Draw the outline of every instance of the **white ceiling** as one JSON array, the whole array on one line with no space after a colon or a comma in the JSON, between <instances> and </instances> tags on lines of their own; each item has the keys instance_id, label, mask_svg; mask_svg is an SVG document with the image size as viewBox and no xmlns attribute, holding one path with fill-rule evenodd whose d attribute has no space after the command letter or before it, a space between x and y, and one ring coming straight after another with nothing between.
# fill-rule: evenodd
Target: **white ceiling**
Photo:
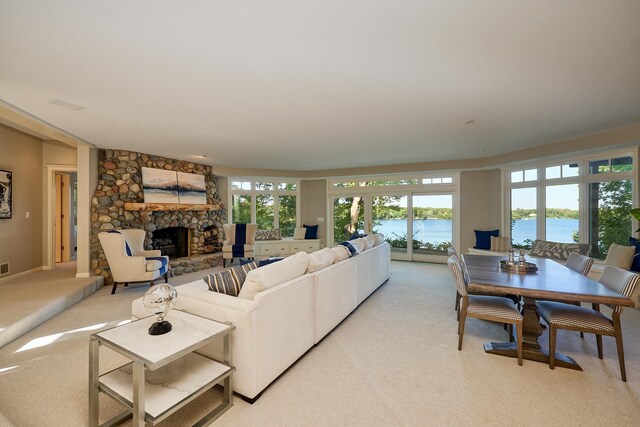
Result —
<instances>
[{"instance_id":1,"label":"white ceiling","mask_svg":"<svg viewBox=\"0 0 640 427\"><path fill-rule=\"evenodd\" d=\"M194 154L208 155L205 163L228 167L311 170L483 157L640 122L640 1L533 0L529 1L378 0L172 1L0 0L0 99L99 147L128 149L188 160ZM87 107L77 112L49 103L55 99ZM463 124L468 118L477 120L472 126Z\"/></svg>"}]
</instances>

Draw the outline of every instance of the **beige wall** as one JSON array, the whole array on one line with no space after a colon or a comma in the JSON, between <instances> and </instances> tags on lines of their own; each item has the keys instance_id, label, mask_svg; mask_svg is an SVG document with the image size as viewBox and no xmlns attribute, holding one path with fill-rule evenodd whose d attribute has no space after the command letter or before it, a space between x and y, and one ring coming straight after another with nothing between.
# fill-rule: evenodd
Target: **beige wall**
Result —
<instances>
[{"instance_id":1,"label":"beige wall","mask_svg":"<svg viewBox=\"0 0 640 427\"><path fill-rule=\"evenodd\" d=\"M474 230L487 230L500 229L500 235L504 235L501 225L501 197L502 193L501 180L501 170L493 170L461 172L460 177L460 252L466 253L468 248L475 246L475 235Z\"/></svg>"},{"instance_id":2,"label":"beige wall","mask_svg":"<svg viewBox=\"0 0 640 427\"><path fill-rule=\"evenodd\" d=\"M302 180L300 184L300 217L300 227L304 224L311 225L319 225L318 230L318 236L322 241L323 246L327 244L326 236L327 234L326 226L327 222L327 181L323 179L319 180ZM322 222L318 222L318 218L323 218Z\"/></svg>"},{"instance_id":3,"label":"beige wall","mask_svg":"<svg viewBox=\"0 0 640 427\"><path fill-rule=\"evenodd\" d=\"M225 222L227 221L231 214L228 197L228 178L221 176L216 176L216 182L218 197L223 201L224 207L226 214L225 218Z\"/></svg>"},{"instance_id":4,"label":"beige wall","mask_svg":"<svg viewBox=\"0 0 640 427\"><path fill-rule=\"evenodd\" d=\"M16 274L38 268L43 265L42 251L42 220L43 216L42 191L42 141L39 139L0 124L0 169L8 170L13 173L13 215L12 219L0 219L0 263L10 261L10 275ZM26 212L29 212L30 218L26 219Z\"/></svg>"}]
</instances>

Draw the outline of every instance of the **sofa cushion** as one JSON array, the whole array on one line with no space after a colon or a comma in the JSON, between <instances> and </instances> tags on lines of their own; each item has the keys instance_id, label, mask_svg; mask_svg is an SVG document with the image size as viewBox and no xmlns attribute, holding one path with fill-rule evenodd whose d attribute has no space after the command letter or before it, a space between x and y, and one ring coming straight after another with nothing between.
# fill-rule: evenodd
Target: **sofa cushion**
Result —
<instances>
[{"instance_id":1,"label":"sofa cushion","mask_svg":"<svg viewBox=\"0 0 640 427\"><path fill-rule=\"evenodd\" d=\"M567 260L571 252L576 252L586 256L588 255L590 249L589 244L563 243L540 240L536 239L533 244L530 253L533 256L565 261Z\"/></svg>"},{"instance_id":2,"label":"sofa cushion","mask_svg":"<svg viewBox=\"0 0 640 427\"><path fill-rule=\"evenodd\" d=\"M491 241L490 236L499 237L499 229L495 230L486 231L478 230L474 230L476 237L476 245L473 247L476 249L481 249L490 250L491 246Z\"/></svg>"},{"instance_id":3,"label":"sofa cushion","mask_svg":"<svg viewBox=\"0 0 640 427\"><path fill-rule=\"evenodd\" d=\"M309 262L309 255L304 252L299 252L280 261L272 264L252 270L248 273L238 297L253 300L256 294L302 275L306 272Z\"/></svg>"},{"instance_id":4,"label":"sofa cushion","mask_svg":"<svg viewBox=\"0 0 640 427\"><path fill-rule=\"evenodd\" d=\"M203 279L207 285L209 290L231 296L238 296L239 293L246 279L247 273L252 270L257 268L257 263L253 261L229 269L207 275Z\"/></svg>"},{"instance_id":5,"label":"sofa cushion","mask_svg":"<svg viewBox=\"0 0 640 427\"><path fill-rule=\"evenodd\" d=\"M330 249L334 256L334 263L336 263L346 259L350 257L351 253L348 248L342 245L338 245Z\"/></svg>"},{"instance_id":6,"label":"sofa cushion","mask_svg":"<svg viewBox=\"0 0 640 427\"><path fill-rule=\"evenodd\" d=\"M307 272L309 273L317 271L332 264L333 264L335 257L333 253L330 248L326 248L321 250L313 252L309 256L309 264L307 268Z\"/></svg>"},{"instance_id":7,"label":"sofa cushion","mask_svg":"<svg viewBox=\"0 0 640 427\"><path fill-rule=\"evenodd\" d=\"M203 277L203 279L207 285L209 290L231 296L238 296L242 285L235 280L230 270L224 270L219 272L213 273Z\"/></svg>"},{"instance_id":8,"label":"sofa cushion","mask_svg":"<svg viewBox=\"0 0 640 427\"><path fill-rule=\"evenodd\" d=\"M271 240L281 240L281 234L279 229L273 229L269 230L257 230L255 239L256 241Z\"/></svg>"},{"instance_id":9,"label":"sofa cushion","mask_svg":"<svg viewBox=\"0 0 640 427\"><path fill-rule=\"evenodd\" d=\"M376 233L375 235L374 233L375 241L375 246L379 246L380 245L385 241L385 237L384 234L380 233Z\"/></svg>"},{"instance_id":10,"label":"sofa cushion","mask_svg":"<svg viewBox=\"0 0 640 427\"><path fill-rule=\"evenodd\" d=\"M295 240L303 240L305 239L306 229L303 227L299 227L301 228L295 228L293 238Z\"/></svg>"},{"instance_id":11,"label":"sofa cushion","mask_svg":"<svg viewBox=\"0 0 640 427\"><path fill-rule=\"evenodd\" d=\"M339 242L338 245L342 245L344 247L348 250L350 254L349 256L352 256L358 254L358 250L356 246L351 242L347 241L343 242Z\"/></svg>"},{"instance_id":12,"label":"sofa cushion","mask_svg":"<svg viewBox=\"0 0 640 427\"><path fill-rule=\"evenodd\" d=\"M302 225L305 229L305 239L317 239L318 225Z\"/></svg>"},{"instance_id":13,"label":"sofa cushion","mask_svg":"<svg viewBox=\"0 0 640 427\"><path fill-rule=\"evenodd\" d=\"M612 243L608 251L607 256L605 260L605 265L610 266L614 266L622 269L629 270L632 264L635 253L635 246L629 246L619 245L615 243Z\"/></svg>"},{"instance_id":14,"label":"sofa cushion","mask_svg":"<svg viewBox=\"0 0 640 427\"><path fill-rule=\"evenodd\" d=\"M351 242L355 247L357 251L357 253L360 253L366 250L366 242L365 238L360 238L356 239L351 241Z\"/></svg>"},{"instance_id":15,"label":"sofa cushion","mask_svg":"<svg viewBox=\"0 0 640 427\"><path fill-rule=\"evenodd\" d=\"M369 249L374 247L375 245L376 247L376 237L373 235L367 235L369 236L364 237L364 239L366 243L366 249Z\"/></svg>"}]
</instances>

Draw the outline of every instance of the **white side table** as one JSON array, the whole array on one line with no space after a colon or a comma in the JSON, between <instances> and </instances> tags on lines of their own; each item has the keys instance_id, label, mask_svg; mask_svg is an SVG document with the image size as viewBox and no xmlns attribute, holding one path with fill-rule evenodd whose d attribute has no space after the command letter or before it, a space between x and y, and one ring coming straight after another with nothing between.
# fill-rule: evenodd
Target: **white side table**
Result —
<instances>
[{"instance_id":1,"label":"white side table","mask_svg":"<svg viewBox=\"0 0 640 427\"><path fill-rule=\"evenodd\" d=\"M133 426L153 425L161 421L221 381L224 387L222 403L215 408L195 425L200 426L208 425L233 405L231 376L235 369L232 365L230 335L235 326L218 322L178 310L171 310L165 319L173 325L172 331L164 335L154 336L148 334L148 327L157 320L155 315L91 335L89 353L89 426L99 426L99 406L98 396L101 391L129 408L125 411L101 425L112 427L133 415ZM99 375L99 349L101 344L129 358L132 362L104 374ZM221 338L223 339L224 360L217 361L196 352L199 348Z\"/></svg>"}]
</instances>

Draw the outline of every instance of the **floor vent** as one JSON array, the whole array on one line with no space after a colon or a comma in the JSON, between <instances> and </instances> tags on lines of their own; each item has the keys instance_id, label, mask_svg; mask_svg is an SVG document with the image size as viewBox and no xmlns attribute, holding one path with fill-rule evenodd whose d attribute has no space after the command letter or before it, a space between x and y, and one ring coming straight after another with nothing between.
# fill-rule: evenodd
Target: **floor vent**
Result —
<instances>
[{"instance_id":1,"label":"floor vent","mask_svg":"<svg viewBox=\"0 0 640 427\"><path fill-rule=\"evenodd\" d=\"M3 276L9 274L10 270L10 266L9 262L5 262L5 263L0 264L0 276Z\"/></svg>"}]
</instances>

